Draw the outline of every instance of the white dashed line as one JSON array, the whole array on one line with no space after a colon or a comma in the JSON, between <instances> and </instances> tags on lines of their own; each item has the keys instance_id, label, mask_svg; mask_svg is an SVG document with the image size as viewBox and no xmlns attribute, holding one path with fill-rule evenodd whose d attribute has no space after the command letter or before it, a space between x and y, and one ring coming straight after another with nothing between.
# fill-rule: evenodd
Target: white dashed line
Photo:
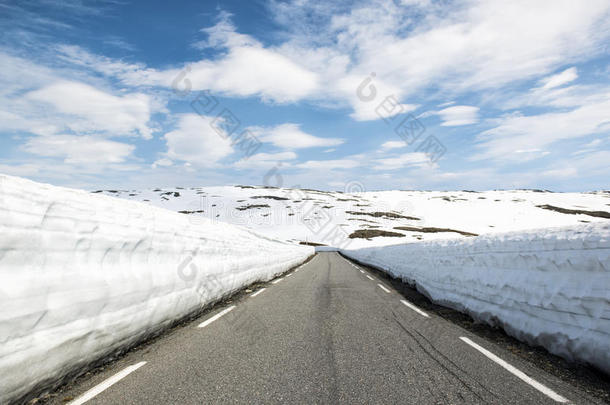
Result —
<instances>
[{"instance_id":1,"label":"white dashed line","mask_svg":"<svg viewBox=\"0 0 610 405\"><path fill-rule=\"evenodd\" d=\"M409 302L405 300L401 300L401 303L408 307L414 311L427 318L429 318L429 315L414 305Z\"/></svg>"},{"instance_id":2,"label":"white dashed line","mask_svg":"<svg viewBox=\"0 0 610 405\"><path fill-rule=\"evenodd\" d=\"M362 270L359 271L364 274L365 272Z\"/></svg>"},{"instance_id":3,"label":"white dashed line","mask_svg":"<svg viewBox=\"0 0 610 405\"><path fill-rule=\"evenodd\" d=\"M381 284L377 284L381 289L387 293L390 293L390 290L386 288L386 287Z\"/></svg>"},{"instance_id":4,"label":"white dashed line","mask_svg":"<svg viewBox=\"0 0 610 405\"><path fill-rule=\"evenodd\" d=\"M466 337L460 337L460 339L474 348L496 363L498 364L520 379L557 402L563 403L568 402L568 400L544 385L538 382L508 363Z\"/></svg>"},{"instance_id":5,"label":"white dashed line","mask_svg":"<svg viewBox=\"0 0 610 405\"><path fill-rule=\"evenodd\" d=\"M278 278L280 279L277 279L273 281L272 280L272 284L276 284L283 280L283 278Z\"/></svg>"},{"instance_id":6,"label":"white dashed line","mask_svg":"<svg viewBox=\"0 0 610 405\"><path fill-rule=\"evenodd\" d=\"M374 280L371 276L367 275L365 276L370 280Z\"/></svg>"},{"instance_id":7,"label":"white dashed line","mask_svg":"<svg viewBox=\"0 0 610 405\"><path fill-rule=\"evenodd\" d=\"M199 329L205 327L221 317L235 308L235 305L225 309L219 313L210 318L198 325Z\"/></svg>"},{"instance_id":8,"label":"white dashed line","mask_svg":"<svg viewBox=\"0 0 610 405\"><path fill-rule=\"evenodd\" d=\"M259 290L252 294L251 293L251 297L255 297L264 291L267 288L263 288Z\"/></svg>"},{"instance_id":9,"label":"white dashed line","mask_svg":"<svg viewBox=\"0 0 610 405\"><path fill-rule=\"evenodd\" d=\"M87 391L83 394L72 401L67 404L69 405L80 405L90 400L131 373L146 364L147 362L143 361L128 367Z\"/></svg>"}]
</instances>

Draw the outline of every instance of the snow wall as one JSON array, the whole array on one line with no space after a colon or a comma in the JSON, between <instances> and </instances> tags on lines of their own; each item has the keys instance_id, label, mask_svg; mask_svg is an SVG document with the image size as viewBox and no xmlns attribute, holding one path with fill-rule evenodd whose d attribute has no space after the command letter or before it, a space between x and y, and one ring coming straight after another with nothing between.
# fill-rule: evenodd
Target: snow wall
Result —
<instances>
[{"instance_id":1,"label":"snow wall","mask_svg":"<svg viewBox=\"0 0 610 405\"><path fill-rule=\"evenodd\" d=\"M574 227L555 228L481 236L472 238L434 241L340 251L346 256L380 269L412 285L435 302L467 313L477 320L499 325L509 334L523 341L543 346L552 353L569 359L587 362L610 374L610 221Z\"/></svg>"},{"instance_id":2,"label":"snow wall","mask_svg":"<svg viewBox=\"0 0 610 405\"><path fill-rule=\"evenodd\" d=\"M180 319L193 314L210 304L256 281L265 281L301 263L314 253L314 247L292 245L264 237L245 229L173 212L139 203L68 189L45 185L18 178L0 175L0 404L22 399L30 393L51 387L108 355L126 348L156 333Z\"/></svg>"}]
</instances>

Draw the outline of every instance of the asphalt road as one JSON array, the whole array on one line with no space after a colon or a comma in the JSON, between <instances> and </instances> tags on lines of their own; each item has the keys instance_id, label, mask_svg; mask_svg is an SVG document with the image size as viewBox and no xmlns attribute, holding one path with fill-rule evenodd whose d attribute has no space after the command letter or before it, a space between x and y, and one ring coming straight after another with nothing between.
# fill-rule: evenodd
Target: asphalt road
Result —
<instances>
[{"instance_id":1,"label":"asphalt road","mask_svg":"<svg viewBox=\"0 0 610 405\"><path fill-rule=\"evenodd\" d=\"M589 403L593 400L583 392L517 357L501 347L480 338L444 319L413 306L387 284L373 274L334 253L319 253L308 263L236 300L214 309L197 320L173 331L108 366L101 372L79 380L51 401L56 403L119 404L199 404L224 403L374 404L535 403L556 403L564 398L572 403Z\"/></svg>"}]
</instances>

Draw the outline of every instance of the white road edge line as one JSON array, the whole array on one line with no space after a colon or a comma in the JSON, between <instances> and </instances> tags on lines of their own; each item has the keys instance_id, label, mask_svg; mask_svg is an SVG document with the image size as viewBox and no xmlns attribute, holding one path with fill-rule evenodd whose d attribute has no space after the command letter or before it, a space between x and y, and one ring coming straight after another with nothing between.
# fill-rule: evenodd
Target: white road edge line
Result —
<instances>
[{"instance_id":1,"label":"white road edge line","mask_svg":"<svg viewBox=\"0 0 610 405\"><path fill-rule=\"evenodd\" d=\"M374 280L371 276L367 275L365 276L370 280Z\"/></svg>"},{"instance_id":2,"label":"white road edge line","mask_svg":"<svg viewBox=\"0 0 610 405\"><path fill-rule=\"evenodd\" d=\"M495 362L520 379L557 402L566 403L568 400L544 385L538 382L508 363L466 337L460 337L460 339L480 352L490 359Z\"/></svg>"},{"instance_id":3,"label":"white road edge line","mask_svg":"<svg viewBox=\"0 0 610 405\"><path fill-rule=\"evenodd\" d=\"M145 360L136 364L127 367L118 373L100 383L72 401L67 404L69 405L80 405L90 400L131 373L139 368L143 366L148 363Z\"/></svg>"},{"instance_id":4,"label":"white road edge line","mask_svg":"<svg viewBox=\"0 0 610 405\"><path fill-rule=\"evenodd\" d=\"M252 293L250 297L255 297L261 293L265 290L267 289L265 288L263 288L259 290L253 293Z\"/></svg>"},{"instance_id":5,"label":"white road edge line","mask_svg":"<svg viewBox=\"0 0 610 405\"><path fill-rule=\"evenodd\" d=\"M381 284L378 283L377 285L384 291L387 293L390 293L390 290L386 288L386 287Z\"/></svg>"},{"instance_id":6,"label":"white road edge line","mask_svg":"<svg viewBox=\"0 0 610 405\"><path fill-rule=\"evenodd\" d=\"M272 280L272 284L276 284L283 280L283 278L278 278L280 279L277 279L273 281Z\"/></svg>"},{"instance_id":7,"label":"white road edge line","mask_svg":"<svg viewBox=\"0 0 610 405\"><path fill-rule=\"evenodd\" d=\"M198 328L202 328L205 327L213 322L226 314L235 308L235 304L234 306L229 307L198 325Z\"/></svg>"},{"instance_id":8,"label":"white road edge line","mask_svg":"<svg viewBox=\"0 0 610 405\"><path fill-rule=\"evenodd\" d=\"M292 275L293 273L291 273L286 276L287 277L293 276Z\"/></svg>"},{"instance_id":9,"label":"white road edge line","mask_svg":"<svg viewBox=\"0 0 610 405\"><path fill-rule=\"evenodd\" d=\"M401 300L401 304L402 303L414 311L427 318L429 318L429 316L428 314L409 302L405 300Z\"/></svg>"}]
</instances>

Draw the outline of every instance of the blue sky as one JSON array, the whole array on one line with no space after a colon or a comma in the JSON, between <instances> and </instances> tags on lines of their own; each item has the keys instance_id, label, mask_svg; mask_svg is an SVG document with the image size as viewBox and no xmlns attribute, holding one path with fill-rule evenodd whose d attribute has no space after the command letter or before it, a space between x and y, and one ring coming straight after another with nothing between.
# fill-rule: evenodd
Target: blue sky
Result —
<instances>
[{"instance_id":1,"label":"blue sky","mask_svg":"<svg viewBox=\"0 0 610 405\"><path fill-rule=\"evenodd\" d=\"M584 191L610 188L610 1L436 1L432 0L324 1L129 2L39 1L0 1L0 172L55 184L89 189L244 184L263 184L343 190L346 186L367 189L451 189L542 188L560 191Z\"/></svg>"}]
</instances>

